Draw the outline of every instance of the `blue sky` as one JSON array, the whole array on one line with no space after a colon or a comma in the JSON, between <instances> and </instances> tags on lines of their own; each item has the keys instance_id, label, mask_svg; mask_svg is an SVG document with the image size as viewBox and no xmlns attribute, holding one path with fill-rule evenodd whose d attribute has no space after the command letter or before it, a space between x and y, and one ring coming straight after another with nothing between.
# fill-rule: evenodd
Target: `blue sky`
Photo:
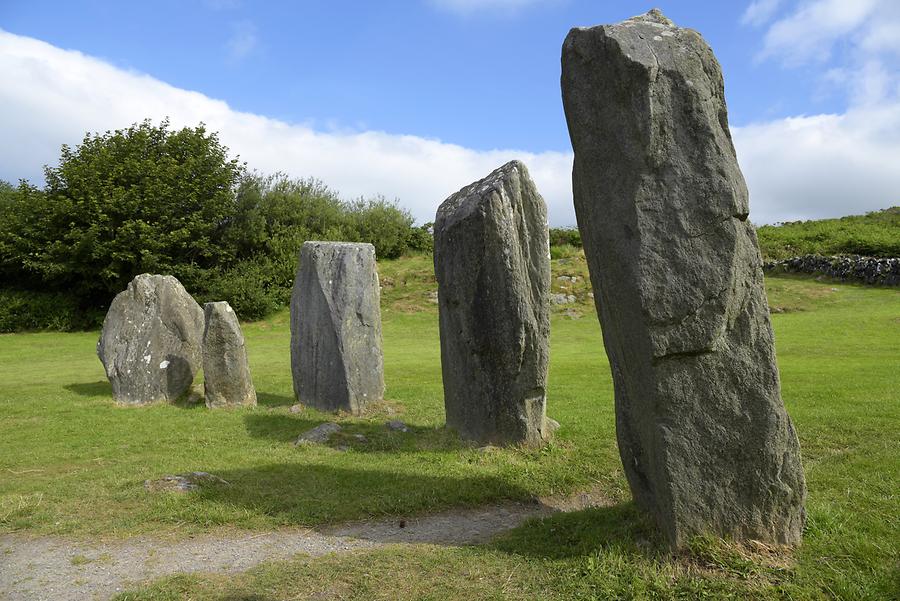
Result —
<instances>
[{"instance_id":1,"label":"blue sky","mask_svg":"<svg viewBox=\"0 0 900 601\"><path fill-rule=\"evenodd\" d=\"M0 93L0 147L0 178L40 180L41 165L56 162L60 143L77 143L84 132L119 128L146 117L170 116L177 126L206 122L253 168L319 178L348 196L383 194L412 209L419 221L429 220L440 200L509 157L523 157L544 192L554 224L574 223L568 182L571 157L558 85L560 45L570 27L615 22L657 6L679 25L699 30L712 47L724 69L729 112L741 163L751 188L751 219L762 222L857 213L900 203L900 3L895 0L759 0L752 2L521 0L459 0L254 2L230 0L144 2L4 0L0 5L0 66L8 83Z\"/></svg>"}]
</instances>

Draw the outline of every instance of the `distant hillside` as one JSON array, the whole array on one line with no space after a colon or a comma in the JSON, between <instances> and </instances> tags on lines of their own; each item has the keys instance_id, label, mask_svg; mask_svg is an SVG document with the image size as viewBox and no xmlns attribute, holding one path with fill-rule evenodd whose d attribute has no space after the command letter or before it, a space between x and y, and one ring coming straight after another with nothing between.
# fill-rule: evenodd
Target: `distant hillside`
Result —
<instances>
[{"instance_id":1,"label":"distant hillside","mask_svg":"<svg viewBox=\"0 0 900 601\"><path fill-rule=\"evenodd\" d=\"M791 222L775 226L761 226L757 231L764 260L771 261L807 254L828 255L860 255L876 257L900 257L900 207L893 207L864 215L829 219Z\"/></svg>"}]
</instances>

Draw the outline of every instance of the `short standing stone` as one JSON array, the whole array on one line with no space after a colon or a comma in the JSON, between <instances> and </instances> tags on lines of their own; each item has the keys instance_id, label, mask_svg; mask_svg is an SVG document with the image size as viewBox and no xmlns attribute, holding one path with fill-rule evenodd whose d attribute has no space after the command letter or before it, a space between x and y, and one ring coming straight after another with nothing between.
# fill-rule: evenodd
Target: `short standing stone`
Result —
<instances>
[{"instance_id":1,"label":"short standing stone","mask_svg":"<svg viewBox=\"0 0 900 601\"><path fill-rule=\"evenodd\" d=\"M248 405L255 406L257 402L256 393L252 382L243 334L236 315L230 305L224 301L207 303L204 305L205 323L202 354L203 362L205 400L208 408Z\"/></svg>"},{"instance_id":2,"label":"short standing stone","mask_svg":"<svg viewBox=\"0 0 900 601\"><path fill-rule=\"evenodd\" d=\"M368 404L383 400L384 389L380 297L374 247L370 244L335 242L305 242L302 248L291 301L291 356L294 392L301 403L323 411L343 410L355 414L361 414Z\"/></svg>"},{"instance_id":3,"label":"short standing stone","mask_svg":"<svg viewBox=\"0 0 900 601\"><path fill-rule=\"evenodd\" d=\"M540 445L546 429L545 395L549 350L549 243L546 206L523 164L515 160L494 171L489 176L460 190L441 204L436 215L434 261L439 290L441 360L447 424L468 439L483 443Z\"/></svg>"},{"instance_id":4,"label":"short standing stone","mask_svg":"<svg viewBox=\"0 0 900 601\"><path fill-rule=\"evenodd\" d=\"M201 343L203 331L203 311L175 277L170 276L143 274L135 277L125 290L115 297L105 318L97 350L113 390L113 397L121 403L134 404L174 400L187 391L201 365Z\"/></svg>"},{"instance_id":5,"label":"short standing stone","mask_svg":"<svg viewBox=\"0 0 900 601\"><path fill-rule=\"evenodd\" d=\"M570 30L562 50L562 91L569 131L575 153L573 183L576 213L588 263L614 382L619 450L635 501L652 515L674 546L682 545L693 535L705 533L779 543L799 543L804 522L805 483L797 437L782 401L756 236L748 218L748 192L737 162L728 127L721 69L708 45L695 31L679 28L656 10L615 25Z\"/></svg>"}]
</instances>

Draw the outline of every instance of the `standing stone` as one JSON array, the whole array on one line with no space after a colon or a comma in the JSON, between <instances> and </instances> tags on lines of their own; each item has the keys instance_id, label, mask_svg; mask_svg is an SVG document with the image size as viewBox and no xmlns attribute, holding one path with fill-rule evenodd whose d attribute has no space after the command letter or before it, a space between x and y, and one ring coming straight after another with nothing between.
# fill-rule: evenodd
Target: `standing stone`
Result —
<instances>
[{"instance_id":1,"label":"standing stone","mask_svg":"<svg viewBox=\"0 0 900 601\"><path fill-rule=\"evenodd\" d=\"M482 443L539 445L549 431L545 413L545 396L549 351L549 291L550 285L549 242L546 206L523 164L514 160L449 197L438 208L434 230L434 264L438 285L442 373L447 423L464 437Z\"/></svg>"},{"instance_id":2,"label":"standing stone","mask_svg":"<svg viewBox=\"0 0 900 601\"><path fill-rule=\"evenodd\" d=\"M294 392L301 403L323 411L343 410L357 415L363 412L368 404L382 400L384 390L380 294L374 248L371 244L336 242L305 242L302 247L291 300L291 355Z\"/></svg>"},{"instance_id":3,"label":"standing stone","mask_svg":"<svg viewBox=\"0 0 900 601\"><path fill-rule=\"evenodd\" d=\"M728 126L722 72L710 48L696 31L678 28L657 10L618 24L571 30L562 49L562 92L570 136L575 153L573 179L575 206L614 382L619 450L634 499L653 516L672 544L681 547L691 535L703 533L789 544L799 543L804 522L805 485L797 436L783 405L756 234L748 218L748 192L736 159Z\"/></svg>"},{"instance_id":4,"label":"standing stone","mask_svg":"<svg viewBox=\"0 0 900 601\"><path fill-rule=\"evenodd\" d=\"M174 276L143 274L135 277L128 285L127 289L115 297L105 318L97 351L113 390L113 396L119 403L142 404L161 400L172 401L187 391L201 365L201 343L203 331L203 311Z\"/></svg>"},{"instance_id":5,"label":"standing stone","mask_svg":"<svg viewBox=\"0 0 900 601\"><path fill-rule=\"evenodd\" d=\"M257 403L256 393L252 382L243 334L236 315L230 305L224 301L208 303L204 304L205 324L202 353L204 377L205 401L208 408L249 405L254 407Z\"/></svg>"}]
</instances>

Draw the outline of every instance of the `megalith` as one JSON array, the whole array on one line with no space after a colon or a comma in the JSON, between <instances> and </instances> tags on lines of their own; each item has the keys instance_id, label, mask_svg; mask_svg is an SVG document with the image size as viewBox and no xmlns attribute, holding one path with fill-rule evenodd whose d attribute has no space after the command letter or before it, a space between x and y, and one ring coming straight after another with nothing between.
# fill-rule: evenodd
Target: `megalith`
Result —
<instances>
[{"instance_id":1,"label":"megalith","mask_svg":"<svg viewBox=\"0 0 900 601\"><path fill-rule=\"evenodd\" d=\"M201 365L201 347L204 320L203 311L174 276L142 274L135 277L113 300L104 321L97 351L112 387L114 397L118 402L128 404L142 404L162 400L169 401L174 400L187 391Z\"/></svg>"},{"instance_id":2,"label":"megalith","mask_svg":"<svg viewBox=\"0 0 900 601\"><path fill-rule=\"evenodd\" d=\"M383 399L384 389L380 291L373 244L311 241L302 245L291 301L291 359L294 391L299 402L322 411L345 411L359 415L369 404Z\"/></svg>"},{"instance_id":3,"label":"megalith","mask_svg":"<svg viewBox=\"0 0 900 601\"><path fill-rule=\"evenodd\" d=\"M721 69L709 46L695 31L678 27L656 10L615 25L571 29L563 45L561 89L574 156L573 187L577 220L587 257L604 341L614 380L617 436L621 458L634 498L654 519L673 545L682 546L690 536L704 533L785 544L799 543L804 522L805 485L797 436L783 405L756 233L748 218L748 192L737 161L728 126Z\"/></svg>"},{"instance_id":4,"label":"megalith","mask_svg":"<svg viewBox=\"0 0 900 601\"><path fill-rule=\"evenodd\" d=\"M514 160L449 197L438 208L434 228L434 265L438 286L441 362L447 425L459 432L462 437L483 443L539 445L553 430L545 415L547 374L549 354L549 294L550 284L549 239L546 206L523 163Z\"/></svg>"},{"instance_id":5,"label":"megalith","mask_svg":"<svg viewBox=\"0 0 900 601\"><path fill-rule=\"evenodd\" d=\"M205 325L202 344L202 362L204 377L204 392L206 407L213 408L248 405L253 407L258 403L250 372L243 334L235 312L226 301L205 303L204 308Z\"/></svg>"}]
</instances>

